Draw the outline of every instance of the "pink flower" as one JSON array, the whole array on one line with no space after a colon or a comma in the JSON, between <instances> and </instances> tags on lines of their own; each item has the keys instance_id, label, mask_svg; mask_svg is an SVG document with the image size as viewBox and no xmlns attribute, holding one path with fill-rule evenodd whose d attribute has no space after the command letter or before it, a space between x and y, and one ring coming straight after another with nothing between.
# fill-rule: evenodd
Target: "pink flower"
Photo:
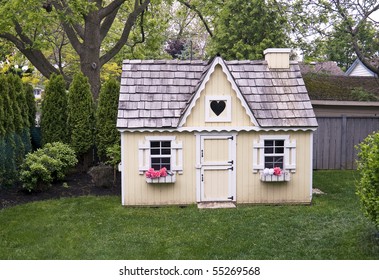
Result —
<instances>
[{"instance_id":1,"label":"pink flower","mask_svg":"<svg viewBox=\"0 0 379 280\"><path fill-rule=\"evenodd\" d=\"M167 175L167 169L164 167L160 169L159 174L160 172L160 177L166 177Z\"/></svg>"},{"instance_id":2,"label":"pink flower","mask_svg":"<svg viewBox=\"0 0 379 280\"><path fill-rule=\"evenodd\" d=\"M275 167L274 170L274 175L279 176L282 174L282 169L281 171L280 167Z\"/></svg>"}]
</instances>

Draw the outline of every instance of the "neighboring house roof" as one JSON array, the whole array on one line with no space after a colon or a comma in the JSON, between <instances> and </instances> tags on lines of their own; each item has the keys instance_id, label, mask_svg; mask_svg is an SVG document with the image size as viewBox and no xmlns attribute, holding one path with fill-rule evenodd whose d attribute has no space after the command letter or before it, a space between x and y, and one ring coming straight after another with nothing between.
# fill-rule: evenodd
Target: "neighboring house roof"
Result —
<instances>
[{"instance_id":1,"label":"neighboring house roof","mask_svg":"<svg viewBox=\"0 0 379 280\"><path fill-rule=\"evenodd\" d=\"M326 61L324 62L315 62L309 63L299 62L299 64L300 70L302 74L314 73L331 75L338 76L342 76L346 74L342 71L342 70L337 64L336 62L332 61Z\"/></svg>"},{"instance_id":2,"label":"neighboring house roof","mask_svg":"<svg viewBox=\"0 0 379 280\"><path fill-rule=\"evenodd\" d=\"M329 100L352 101L378 101L379 93L379 79L372 77L337 76L324 75L322 74L309 73L307 74L303 74L303 78L308 91L309 96L311 100Z\"/></svg>"},{"instance_id":3,"label":"neighboring house roof","mask_svg":"<svg viewBox=\"0 0 379 280\"><path fill-rule=\"evenodd\" d=\"M357 58L354 62L345 73L346 76L362 76L375 77L378 75L369 69Z\"/></svg>"},{"instance_id":4,"label":"neighboring house roof","mask_svg":"<svg viewBox=\"0 0 379 280\"><path fill-rule=\"evenodd\" d=\"M216 65L221 65L223 70L241 102L247 106L248 113L252 115L260 127L316 127L317 123L309 97L297 62L290 62L290 69L269 69L266 61L225 61L219 56L207 63L202 61L156 60L124 60L123 65L123 70L121 82L117 127L121 129L154 128L177 128L184 116L189 115L195 100L200 94Z\"/></svg>"}]
</instances>

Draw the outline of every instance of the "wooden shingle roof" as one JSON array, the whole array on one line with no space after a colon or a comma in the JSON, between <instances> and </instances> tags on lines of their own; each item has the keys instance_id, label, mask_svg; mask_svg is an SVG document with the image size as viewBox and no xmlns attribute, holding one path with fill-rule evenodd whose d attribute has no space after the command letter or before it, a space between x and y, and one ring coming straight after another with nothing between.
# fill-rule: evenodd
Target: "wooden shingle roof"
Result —
<instances>
[{"instance_id":1,"label":"wooden shingle roof","mask_svg":"<svg viewBox=\"0 0 379 280\"><path fill-rule=\"evenodd\" d=\"M125 60L123 64L117 125L118 129L155 128L177 128L184 114L191 109L190 105L200 89L200 86L209 75L208 71L213 71L216 64L221 64L223 70L236 86L238 93L244 100L259 126L263 128L317 127L317 122L297 62L290 62L290 69L269 69L266 61L225 61L218 57L209 62L197 61L161 60Z\"/></svg>"}]
</instances>

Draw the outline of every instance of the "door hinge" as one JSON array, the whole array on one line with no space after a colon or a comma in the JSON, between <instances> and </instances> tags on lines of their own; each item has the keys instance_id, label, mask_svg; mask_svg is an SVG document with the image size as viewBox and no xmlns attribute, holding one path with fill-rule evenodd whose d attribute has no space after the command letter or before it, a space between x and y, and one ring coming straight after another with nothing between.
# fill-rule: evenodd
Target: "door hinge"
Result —
<instances>
[{"instance_id":1,"label":"door hinge","mask_svg":"<svg viewBox=\"0 0 379 280\"><path fill-rule=\"evenodd\" d=\"M235 170L233 168L233 166L229 168L227 169L229 170L233 170L231 171Z\"/></svg>"},{"instance_id":2,"label":"door hinge","mask_svg":"<svg viewBox=\"0 0 379 280\"><path fill-rule=\"evenodd\" d=\"M201 174L201 181L204 182L204 176L205 175Z\"/></svg>"},{"instance_id":3,"label":"door hinge","mask_svg":"<svg viewBox=\"0 0 379 280\"><path fill-rule=\"evenodd\" d=\"M204 153L202 149L201 152L201 157L204 157Z\"/></svg>"},{"instance_id":4,"label":"door hinge","mask_svg":"<svg viewBox=\"0 0 379 280\"><path fill-rule=\"evenodd\" d=\"M227 162L230 164L233 164L235 162L232 160Z\"/></svg>"},{"instance_id":5,"label":"door hinge","mask_svg":"<svg viewBox=\"0 0 379 280\"><path fill-rule=\"evenodd\" d=\"M234 136L232 136L227 139L229 140L233 140L234 138Z\"/></svg>"},{"instance_id":6,"label":"door hinge","mask_svg":"<svg viewBox=\"0 0 379 280\"><path fill-rule=\"evenodd\" d=\"M231 196L226 199L233 200L234 196Z\"/></svg>"}]
</instances>

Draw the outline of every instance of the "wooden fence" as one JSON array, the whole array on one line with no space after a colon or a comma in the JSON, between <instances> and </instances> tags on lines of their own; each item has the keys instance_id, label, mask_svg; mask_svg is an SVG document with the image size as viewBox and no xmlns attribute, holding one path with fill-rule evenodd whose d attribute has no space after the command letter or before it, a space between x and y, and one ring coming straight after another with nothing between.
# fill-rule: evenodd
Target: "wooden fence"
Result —
<instances>
[{"instance_id":1,"label":"wooden fence","mask_svg":"<svg viewBox=\"0 0 379 280\"><path fill-rule=\"evenodd\" d=\"M352 117L342 116L340 117L317 117L317 119L319 126L317 130L314 134L313 143L313 169L356 169L357 150L354 148L358 144L371 133L379 130L379 117Z\"/></svg>"}]
</instances>

